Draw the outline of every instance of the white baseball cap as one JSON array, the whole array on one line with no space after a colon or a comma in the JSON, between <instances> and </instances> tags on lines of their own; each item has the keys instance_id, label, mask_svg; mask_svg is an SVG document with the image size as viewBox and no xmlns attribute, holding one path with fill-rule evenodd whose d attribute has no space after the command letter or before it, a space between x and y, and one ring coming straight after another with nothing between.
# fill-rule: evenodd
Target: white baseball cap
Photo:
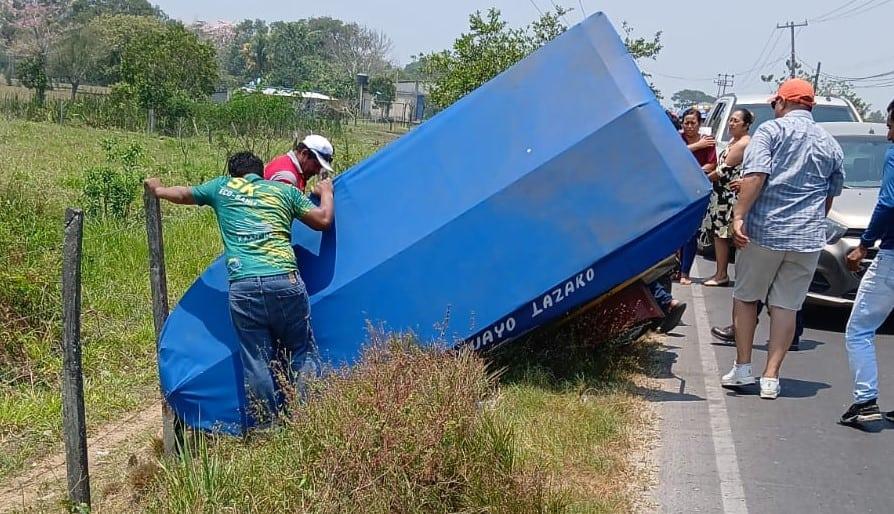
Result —
<instances>
[{"instance_id":1,"label":"white baseball cap","mask_svg":"<svg viewBox=\"0 0 894 514\"><path fill-rule=\"evenodd\" d=\"M332 145L329 140L322 136L313 134L305 137L302 142L316 157L321 166L328 171L333 171L332 162L334 155L334 150Z\"/></svg>"}]
</instances>

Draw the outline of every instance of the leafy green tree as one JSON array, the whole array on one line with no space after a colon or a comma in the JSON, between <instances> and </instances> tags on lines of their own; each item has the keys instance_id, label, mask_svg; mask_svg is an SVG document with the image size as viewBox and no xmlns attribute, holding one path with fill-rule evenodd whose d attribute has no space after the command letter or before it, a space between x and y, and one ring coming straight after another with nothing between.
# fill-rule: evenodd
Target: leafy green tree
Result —
<instances>
[{"instance_id":1,"label":"leafy green tree","mask_svg":"<svg viewBox=\"0 0 894 514\"><path fill-rule=\"evenodd\" d=\"M701 103L713 103L716 99L716 98L702 91L689 89L685 89L676 92L671 98L672 103L676 109L683 109Z\"/></svg>"},{"instance_id":2,"label":"leafy green tree","mask_svg":"<svg viewBox=\"0 0 894 514\"><path fill-rule=\"evenodd\" d=\"M92 74L97 74L100 60L100 47L96 43L96 36L90 26L80 26L70 30L55 44L50 61L50 68L54 77L63 79L71 85L71 98L75 99L79 86Z\"/></svg>"},{"instance_id":3,"label":"leafy green tree","mask_svg":"<svg viewBox=\"0 0 894 514\"><path fill-rule=\"evenodd\" d=\"M370 79L367 89L375 96L377 102L385 104L393 102L396 95L396 86L392 80L383 76L377 76Z\"/></svg>"},{"instance_id":4,"label":"leafy green tree","mask_svg":"<svg viewBox=\"0 0 894 514\"><path fill-rule=\"evenodd\" d=\"M164 12L158 7L153 5L147 0L74 0L71 4L71 15L82 23L88 22L93 19L102 16L119 15L144 16L156 18L162 20L167 18Z\"/></svg>"},{"instance_id":5,"label":"leafy green tree","mask_svg":"<svg viewBox=\"0 0 894 514\"><path fill-rule=\"evenodd\" d=\"M269 44L269 58L270 72L267 77L270 84L276 86L305 89L320 75L320 69L324 61L315 51L322 43L319 38L319 33L311 31L306 22L303 20L294 22L275 22L270 25Z\"/></svg>"},{"instance_id":6,"label":"leafy green tree","mask_svg":"<svg viewBox=\"0 0 894 514\"><path fill-rule=\"evenodd\" d=\"M183 108L188 102L207 98L214 90L218 80L218 67L214 49L210 44L199 41L196 35L178 23L166 24L163 31L140 34L132 38L125 44L120 65L120 83L118 87L128 96L134 99L141 107L154 109L162 114L180 115Z\"/></svg>"},{"instance_id":7,"label":"leafy green tree","mask_svg":"<svg viewBox=\"0 0 894 514\"><path fill-rule=\"evenodd\" d=\"M49 85L49 81L46 71L47 66L45 57L40 54L28 57L22 60L17 67L17 76L22 85L34 91L34 101L41 106L45 103L46 91Z\"/></svg>"},{"instance_id":8,"label":"leafy green tree","mask_svg":"<svg viewBox=\"0 0 894 514\"><path fill-rule=\"evenodd\" d=\"M143 16L123 15L111 15L97 17L87 25L87 29L94 38L94 43L97 53L97 63L88 76L88 80L93 83L103 85L110 85L120 82L120 67L125 48L131 41L139 37L148 37L151 33L160 36L165 32L165 23L153 18Z\"/></svg>"},{"instance_id":9,"label":"leafy green tree","mask_svg":"<svg viewBox=\"0 0 894 514\"><path fill-rule=\"evenodd\" d=\"M422 56L416 58L423 75L432 79L430 98L438 107L447 107L567 30L561 18L569 11L557 6L554 11L546 12L537 20L523 28L510 28L498 9L492 8L485 13L477 11L470 16L470 31L456 39L451 49ZM651 39L633 36L633 29L624 22L625 44L634 59L655 59L662 48L660 31ZM653 85L653 90L660 99L660 93Z\"/></svg>"}]
</instances>

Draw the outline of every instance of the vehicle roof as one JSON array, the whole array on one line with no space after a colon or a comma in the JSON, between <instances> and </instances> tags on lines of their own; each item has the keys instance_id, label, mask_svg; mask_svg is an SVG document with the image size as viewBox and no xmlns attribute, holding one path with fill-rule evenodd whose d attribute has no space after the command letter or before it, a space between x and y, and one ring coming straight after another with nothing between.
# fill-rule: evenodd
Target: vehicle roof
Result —
<instances>
[{"instance_id":1,"label":"vehicle roof","mask_svg":"<svg viewBox=\"0 0 894 514\"><path fill-rule=\"evenodd\" d=\"M888 128L885 124L877 123L841 122L824 122L826 123L818 123L833 136L848 136L871 135L882 137L886 137Z\"/></svg>"},{"instance_id":2,"label":"vehicle roof","mask_svg":"<svg viewBox=\"0 0 894 514\"><path fill-rule=\"evenodd\" d=\"M734 98L737 104L768 104L772 93L766 93L764 94L731 94L723 96L719 99ZM840 98L827 96L823 97L818 96L815 100L818 105L847 106L847 102Z\"/></svg>"}]
</instances>

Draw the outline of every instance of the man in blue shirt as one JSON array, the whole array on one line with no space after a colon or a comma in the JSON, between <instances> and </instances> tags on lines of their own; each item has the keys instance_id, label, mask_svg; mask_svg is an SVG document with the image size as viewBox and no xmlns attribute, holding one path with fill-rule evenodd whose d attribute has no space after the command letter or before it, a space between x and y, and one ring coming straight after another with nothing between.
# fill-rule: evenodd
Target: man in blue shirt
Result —
<instances>
[{"instance_id":1,"label":"man in blue shirt","mask_svg":"<svg viewBox=\"0 0 894 514\"><path fill-rule=\"evenodd\" d=\"M885 159L882 181L877 204L868 227L862 235L860 245L846 256L847 264L852 271L858 271L869 250L881 239L880 250L862 278L847 326L845 337L850 367L854 377L854 403L841 418L841 424L851 425L880 420L882 415L877 404L878 388L878 369L874 341L876 332L894 309L894 147L888 149ZM887 108L888 141L894 142L894 101ZM883 414L888 419L894 421L894 411Z\"/></svg>"},{"instance_id":2,"label":"man in blue shirt","mask_svg":"<svg viewBox=\"0 0 894 514\"><path fill-rule=\"evenodd\" d=\"M815 104L812 84L800 79L790 79L783 83L771 101L776 119L764 122L755 133L745 153L741 189L733 213L732 229L735 245L741 249L737 257L733 312L737 352L737 357L732 370L720 379L723 386L736 387L755 383L751 363L754 334L757 321L757 302L765 300L771 314L770 341L766 365L760 380L760 398L775 399L780 394L779 371L795 332L797 311L801 309L817 265L819 256L826 243L824 235L825 218L835 197L840 195L844 182L843 151L834 138L815 123L811 111Z\"/></svg>"}]
</instances>

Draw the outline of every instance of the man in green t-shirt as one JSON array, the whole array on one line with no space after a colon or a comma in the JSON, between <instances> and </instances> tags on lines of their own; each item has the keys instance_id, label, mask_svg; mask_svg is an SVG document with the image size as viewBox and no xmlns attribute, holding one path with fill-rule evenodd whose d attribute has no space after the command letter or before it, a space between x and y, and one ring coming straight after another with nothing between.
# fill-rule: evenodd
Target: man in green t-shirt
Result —
<instances>
[{"instance_id":1,"label":"man in green t-shirt","mask_svg":"<svg viewBox=\"0 0 894 514\"><path fill-rule=\"evenodd\" d=\"M321 200L318 208L302 193L291 185L262 180L263 162L249 151L234 154L228 161L229 177L219 177L193 187L164 187L158 178L147 179L146 184L155 196L178 204L205 205L214 208L223 241L229 280L229 301L231 318L241 342L241 354L249 403L254 407L258 423L266 423L277 410L283 399L277 395L277 379L281 375L296 385L309 352L314 350L308 296L290 243L292 221L296 219L316 230L326 230L332 225L334 214L333 188L330 180L320 181L314 190Z\"/></svg>"}]
</instances>

